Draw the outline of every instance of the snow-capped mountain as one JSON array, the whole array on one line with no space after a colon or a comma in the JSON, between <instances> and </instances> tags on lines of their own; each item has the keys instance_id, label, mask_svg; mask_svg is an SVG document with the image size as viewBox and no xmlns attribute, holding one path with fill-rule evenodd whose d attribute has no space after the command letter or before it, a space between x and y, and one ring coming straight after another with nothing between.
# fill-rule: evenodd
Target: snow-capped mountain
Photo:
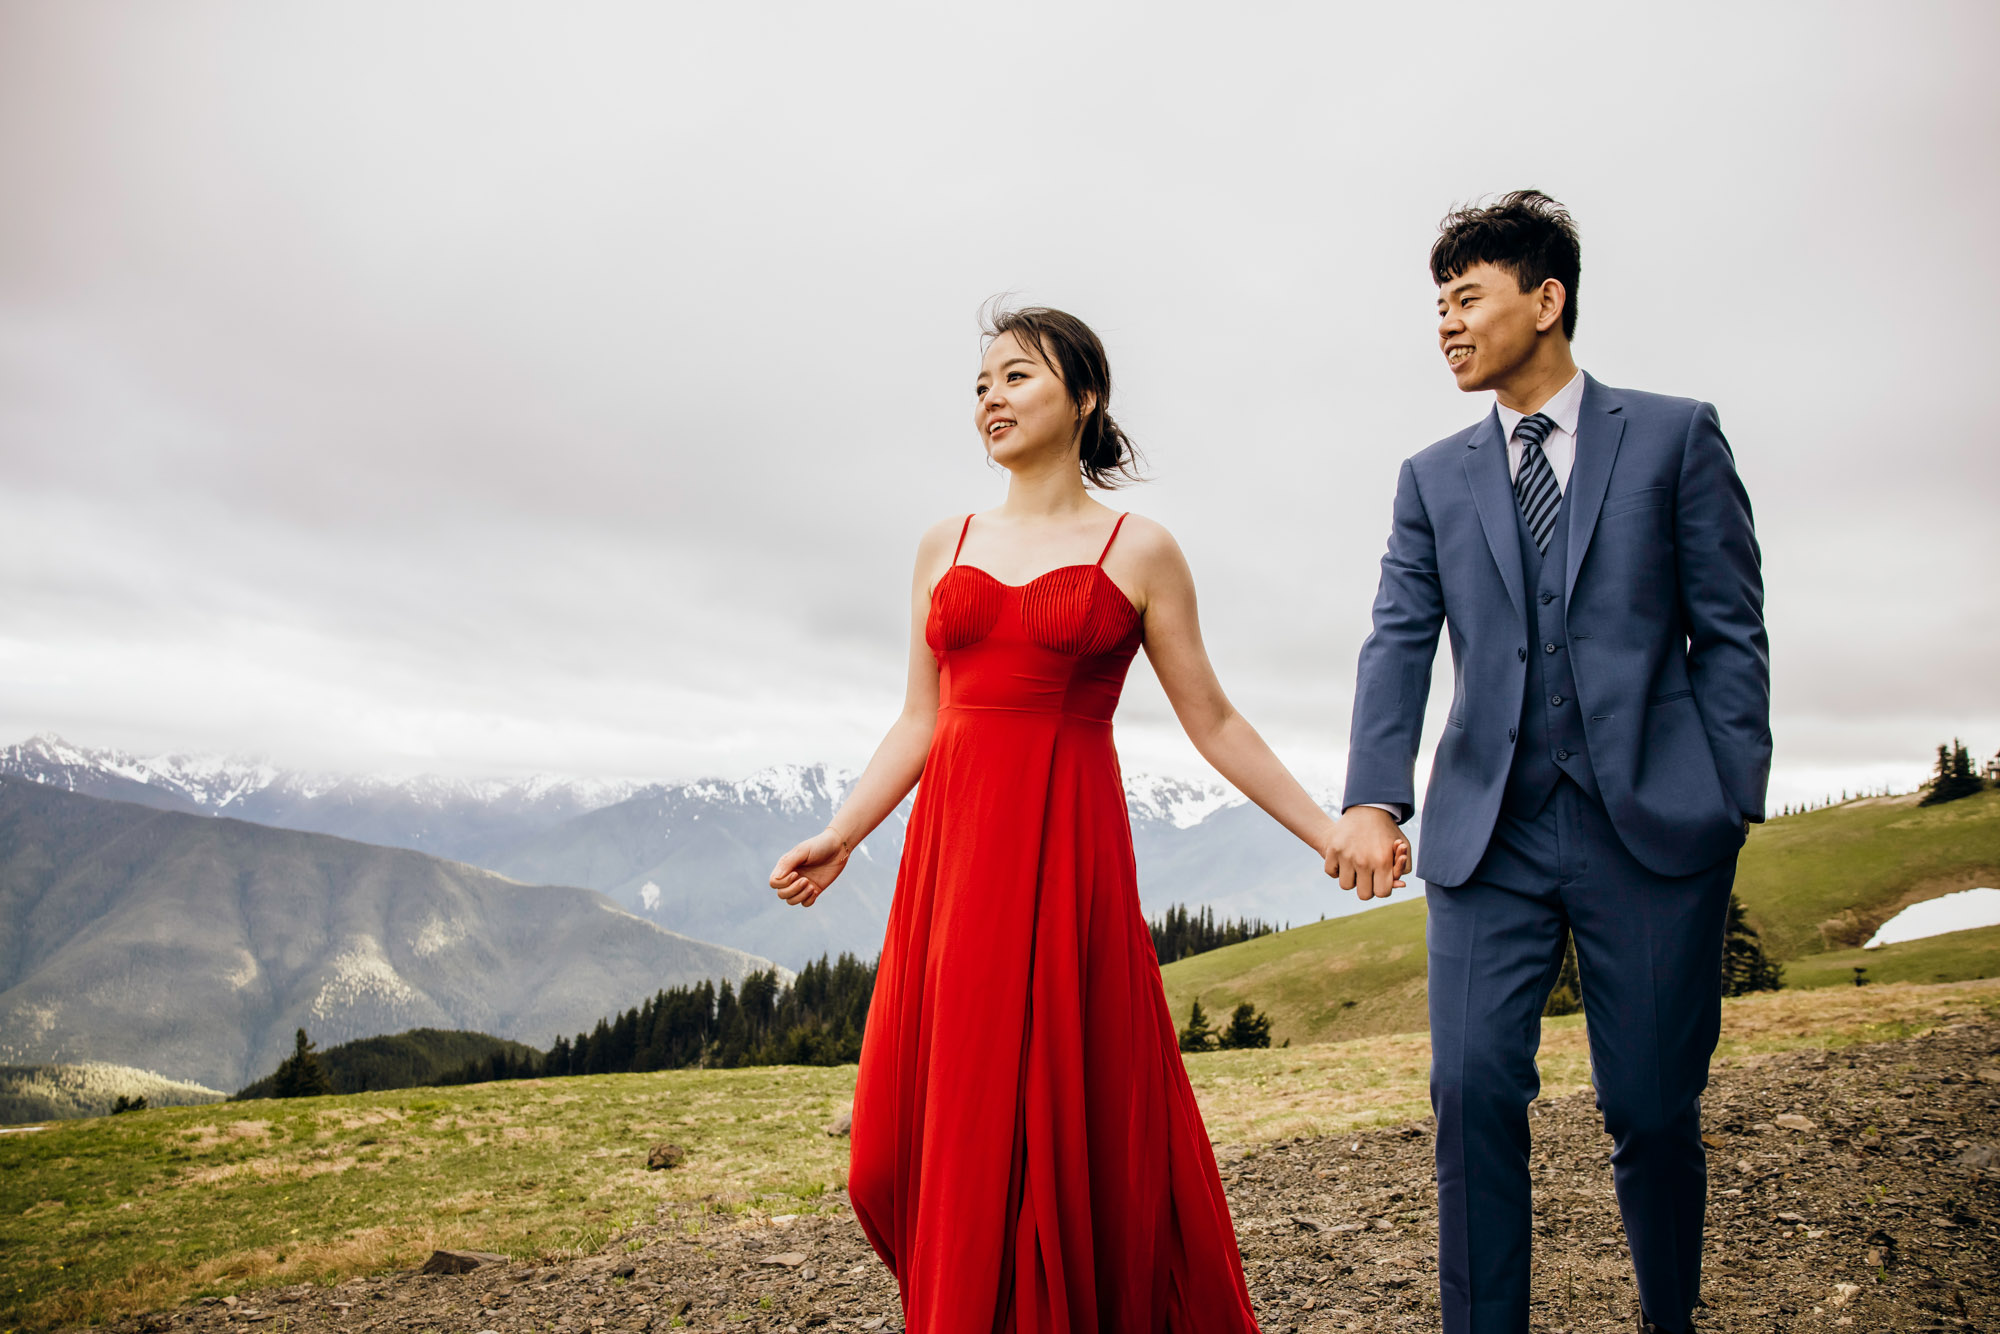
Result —
<instances>
[{"instance_id":1,"label":"snow-capped mountain","mask_svg":"<svg viewBox=\"0 0 2000 1334\"><path fill-rule=\"evenodd\" d=\"M649 785L542 778L477 780L327 776L286 771L264 761L184 755L144 757L82 747L45 735L0 751L0 772L91 795L412 849L481 866L528 883L578 886L603 892L633 913L679 933L799 966L825 952L874 956L885 930L908 804L865 841L832 893L811 911L787 907L765 885L771 865L791 845L825 827L856 775L821 764L773 766L740 780L710 779ZM1211 905L1222 916L1255 916L1278 925L1353 911L1360 905L1326 881L1312 852L1220 782L1134 773L1125 779L1144 910L1153 915L1176 903Z\"/></svg>"},{"instance_id":2,"label":"snow-capped mountain","mask_svg":"<svg viewBox=\"0 0 2000 1334\"><path fill-rule=\"evenodd\" d=\"M639 785L627 782L533 776L516 779L459 779L425 775L402 779L328 774L282 769L267 760L227 756L175 754L147 756L75 745L46 733L0 750L0 776L14 776L77 793L191 813L228 816L268 825L339 836L479 864L492 860L504 847L540 829L627 798Z\"/></svg>"}]
</instances>

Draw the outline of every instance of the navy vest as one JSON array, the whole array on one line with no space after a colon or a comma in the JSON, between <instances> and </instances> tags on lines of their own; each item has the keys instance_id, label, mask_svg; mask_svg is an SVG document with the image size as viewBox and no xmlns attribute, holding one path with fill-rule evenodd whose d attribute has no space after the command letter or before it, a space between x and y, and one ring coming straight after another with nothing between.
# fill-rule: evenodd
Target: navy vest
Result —
<instances>
[{"instance_id":1,"label":"navy vest","mask_svg":"<svg viewBox=\"0 0 2000 1334\"><path fill-rule=\"evenodd\" d=\"M1516 512L1527 597L1525 627L1528 668L1519 735L1503 801L1503 810L1512 815L1529 818L1539 812L1563 775L1571 777L1593 800L1602 801L1589 758L1581 708L1577 700L1566 627L1567 494L1557 514L1547 553L1539 553L1524 520Z\"/></svg>"}]
</instances>

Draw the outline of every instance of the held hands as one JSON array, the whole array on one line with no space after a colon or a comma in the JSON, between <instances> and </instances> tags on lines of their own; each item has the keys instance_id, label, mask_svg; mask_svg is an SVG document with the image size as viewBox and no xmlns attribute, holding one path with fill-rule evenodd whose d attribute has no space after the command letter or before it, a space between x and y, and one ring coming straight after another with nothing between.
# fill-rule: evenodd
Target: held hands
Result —
<instances>
[{"instance_id":1,"label":"held hands","mask_svg":"<svg viewBox=\"0 0 2000 1334\"><path fill-rule=\"evenodd\" d=\"M780 858L770 876L769 883L781 899L790 905L810 907L841 872L852 853L845 839L830 827L812 838L799 843Z\"/></svg>"},{"instance_id":2,"label":"held hands","mask_svg":"<svg viewBox=\"0 0 2000 1334\"><path fill-rule=\"evenodd\" d=\"M1410 848L1390 814L1376 807L1359 805L1349 808L1336 822L1325 858L1326 874L1337 879L1343 889L1356 889L1359 899L1388 898L1394 888L1406 887L1403 877L1411 870Z\"/></svg>"}]
</instances>

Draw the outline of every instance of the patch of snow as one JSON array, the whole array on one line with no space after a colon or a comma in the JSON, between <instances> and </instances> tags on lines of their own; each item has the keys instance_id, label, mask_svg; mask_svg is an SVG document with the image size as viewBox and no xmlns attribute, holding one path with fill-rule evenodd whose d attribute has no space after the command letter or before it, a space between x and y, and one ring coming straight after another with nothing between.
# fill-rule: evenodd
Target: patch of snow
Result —
<instances>
[{"instance_id":1,"label":"patch of snow","mask_svg":"<svg viewBox=\"0 0 2000 1334\"><path fill-rule=\"evenodd\" d=\"M372 937L359 937L330 963L330 975L311 1004L311 1014L320 1020L341 1013L367 997L407 1006L420 999L420 993L403 979L387 957L379 942Z\"/></svg>"},{"instance_id":2,"label":"patch of snow","mask_svg":"<svg viewBox=\"0 0 2000 1334\"><path fill-rule=\"evenodd\" d=\"M420 958L432 958L444 952L465 939L468 933L461 923L447 920L434 913L420 930L412 944L412 951Z\"/></svg>"},{"instance_id":3,"label":"patch of snow","mask_svg":"<svg viewBox=\"0 0 2000 1334\"><path fill-rule=\"evenodd\" d=\"M1910 906L1884 923L1862 948L1868 949L1955 932L2000 924L2000 889L1981 887L1946 895Z\"/></svg>"},{"instance_id":4,"label":"patch of snow","mask_svg":"<svg viewBox=\"0 0 2000 1334\"><path fill-rule=\"evenodd\" d=\"M655 882L649 881L640 888L640 898L642 906L649 912L657 910L661 899L661 889Z\"/></svg>"}]
</instances>

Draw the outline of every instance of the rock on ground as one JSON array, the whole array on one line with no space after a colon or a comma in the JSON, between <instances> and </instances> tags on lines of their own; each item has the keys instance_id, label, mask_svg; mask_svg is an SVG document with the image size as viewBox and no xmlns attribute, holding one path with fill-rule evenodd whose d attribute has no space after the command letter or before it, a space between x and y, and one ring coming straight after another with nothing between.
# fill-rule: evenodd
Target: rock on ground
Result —
<instances>
[{"instance_id":1,"label":"rock on ground","mask_svg":"<svg viewBox=\"0 0 2000 1334\"><path fill-rule=\"evenodd\" d=\"M2000 1025L1963 1023L1903 1042L1757 1058L1716 1072L1704 1109L1711 1175L1703 1330L1742 1334L1803 1330L1877 1334L2000 1329L2000 1209L1993 1147L2000 1142ZM544 1265L487 1265L456 1277L408 1272L242 1295L118 1321L114 1330L212 1330L273 1321L289 1331L440 1331L881 1330L901 1329L895 1287L839 1197L819 1215L733 1221L683 1205L598 1257ZM1257 1311L1267 1333L1437 1328L1435 1197L1428 1126L1414 1124L1333 1138L1217 1148ZM1606 1160L1609 1145L1587 1094L1537 1106L1534 1120L1537 1248L1532 1328L1550 1334L1630 1330L1636 1303Z\"/></svg>"}]
</instances>

